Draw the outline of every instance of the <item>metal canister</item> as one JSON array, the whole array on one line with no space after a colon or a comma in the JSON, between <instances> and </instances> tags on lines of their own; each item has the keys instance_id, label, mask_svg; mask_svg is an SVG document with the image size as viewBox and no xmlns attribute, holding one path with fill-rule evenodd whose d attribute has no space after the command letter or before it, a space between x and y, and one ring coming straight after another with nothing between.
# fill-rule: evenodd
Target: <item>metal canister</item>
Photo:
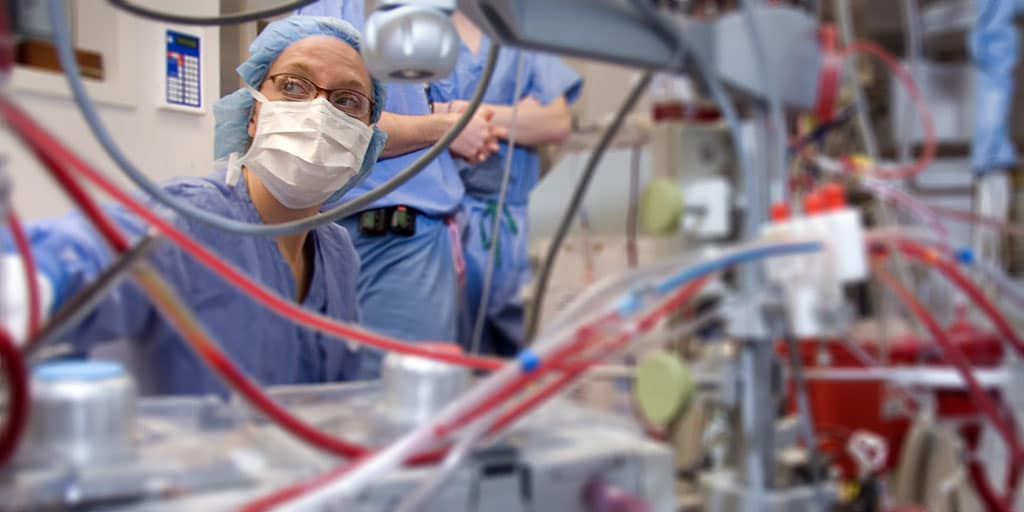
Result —
<instances>
[{"instance_id":1,"label":"metal canister","mask_svg":"<svg viewBox=\"0 0 1024 512\"><path fill-rule=\"evenodd\" d=\"M470 386L472 377L468 368L419 357L390 353L385 357L382 368L382 378L384 393L384 402L390 417L404 423L417 423L425 421L459 396ZM452 346L451 350L458 350L458 346Z\"/></svg>"},{"instance_id":2,"label":"metal canister","mask_svg":"<svg viewBox=\"0 0 1024 512\"><path fill-rule=\"evenodd\" d=\"M29 423L26 438L19 454L19 461L32 466L61 464L76 466L94 466L128 461L135 457L135 436L137 391L133 380L120 364L104 361L63 361L41 365L33 370L31 382L31 403Z\"/></svg>"}]
</instances>

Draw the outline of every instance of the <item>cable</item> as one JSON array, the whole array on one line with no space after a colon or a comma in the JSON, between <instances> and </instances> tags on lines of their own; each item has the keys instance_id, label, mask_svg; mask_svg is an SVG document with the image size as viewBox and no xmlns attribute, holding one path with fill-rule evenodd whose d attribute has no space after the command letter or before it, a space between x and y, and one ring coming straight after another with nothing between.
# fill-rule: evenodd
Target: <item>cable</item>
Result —
<instances>
[{"instance_id":1,"label":"cable","mask_svg":"<svg viewBox=\"0 0 1024 512\"><path fill-rule=\"evenodd\" d=\"M0 469L5 468L11 460L21 439L25 429L29 412L29 385L27 371L24 360L12 336L4 329L0 329L0 369L4 374L6 378L8 398L6 415L3 427L0 431Z\"/></svg>"},{"instance_id":2,"label":"cable","mask_svg":"<svg viewBox=\"0 0 1024 512\"><path fill-rule=\"evenodd\" d=\"M67 300L49 320L24 347L23 351L30 360L34 359L46 344L60 339L68 330L78 325L115 286L121 283L126 274L139 262L148 256L156 246L160 239L153 235L146 235L127 251L119 254L118 258L92 281L71 298Z\"/></svg>"},{"instance_id":3,"label":"cable","mask_svg":"<svg viewBox=\"0 0 1024 512\"><path fill-rule=\"evenodd\" d=\"M0 114L14 129L15 134L28 146L89 217L93 219L104 238L110 240L116 251L125 253L131 245L114 224L110 221L71 175L65 164L72 167L87 179L191 255L274 312L308 328L340 338L369 345L379 349L413 355L483 370L495 370L503 365L502 359L467 356L432 349L385 337L358 327L346 324L303 308L290 299L281 297L273 291L249 278L241 271L195 241L91 167L49 135L5 96L0 95Z\"/></svg>"},{"instance_id":4,"label":"cable","mask_svg":"<svg viewBox=\"0 0 1024 512\"><path fill-rule=\"evenodd\" d=\"M524 67L522 52L516 52L516 71L513 89L513 101L511 119L511 124L508 135L507 152L492 225L491 235L480 300L476 314L472 333L470 354L480 354L480 345L490 299L493 276L499 244L499 239L506 198L511 175L512 162L514 157L519 99L521 92Z\"/></svg>"},{"instance_id":5,"label":"cable","mask_svg":"<svg viewBox=\"0 0 1024 512\"><path fill-rule=\"evenodd\" d=\"M873 162L877 162L879 157L878 144L869 115L866 98L859 79L856 75L856 69L847 62L845 66L847 75L852 78L852 87L854 95L854 101L856 108L856 126L863 143L866 153ZM855 40L849 0L835 0L834 5L840 28L841 42L844 47L850 46Z\"/></svg>"},{"instance_id":6,"label":"cable","mask_svg":"<svg viewBox=\"0 0 1024 512\"><path fill-rule=\"evenodd\" d=\"M8 210L7 215L7 220L10 231L24 268L24 276L28 297L29 307L27 335L26 339L31 339L36 333L40 327L42 315L42 305L36 266L29 241L18 216L13 210Z\"/></svg>"},{"instance_id":7,"label":"cable","mask_svg":"<svg viewBox=\"0 0 1024 512\"><path fill-rule=\"evenodd\" d=\"M790 364L796 389L795 397L797 406L799 427L808 453L808 463L811 473L810 483L814 491L815 499L818 503L820 510L828 510L827 499L822 491L821 487L817 484L819 479L827 478L819 464L821 459L817 452L816 436L811 405L808 397L807 384L804 374L800 349L797 339L788 333L785 337L790 358Z\"/></svg>"},{"instance_id":8,"label":"cable","mask_svg":"<svg viewBox=\"0 0 1024 512\"><path fill-rule=\"evenodd\" d=\"M911 74L915 79L920 76L920 65L922 49L922 40L920 32L920 12L917 0L902 0L901 5L903 14L906 52L910 60ZM902 162L909 160L910 154L910 149L904 138L899 138L899 155ZM912 114L905 108L899 112L902 127L908 127L907 118Z\"/></svg>"},{"instance_id":9,"label":"cable","mask_svg":"<svg viewBox=\"0 0 1024 512\"><path fill-rule=\"evenodd\" d=\"M181 199L174 196L152 181L133 164L120 149L103 123L85 89L73 51L67 26L60 13L60 0L48 0L47 5L54 29L58 54L75 101L78 107L97 140L126 176L154 199L186 218L192 219L217 229L241 235L275 237L308 231L366 209L378 200L397 188L416 175L440 154L460 133L473 117L493 74L500 44L491 45L481 79L466 110L451 128L432 146L405 169L375 188L335 207L303 219L275 224L251 224L226 218L214 213L200 209Z\"/></svg>"},{"instance_id":10,"label":"cable","mask_svg":"<svg viewBox=\"0 0 1024 512\"><path fill-rule=\"evenodd\" d=\"M638 223L639 193L639 181L640 159L641 154L639 146L634 146L631 151L631 158L629 178L629 200L627 212L626 239L627 265L631 268L636 268L638 264L638 249L637 245Z\"/></svg>"},{"instance_id":11,"label":"cable","mask_svg":"<svg viewBox=\"0 0 1024 512\"><path fill-rule=\"evenodd\" d=\"M556 258L586 193L593 175L606 150L628 114L633 108L652 80L654 71L647 71L633 88L609 125L605 130L594 149L579 179L546 253L544 260L534 286L533 299L526 314L524 334L524 340L529 341L535 337L539 326L540 314Z\"/></svg>"},{"instance_id":12,"label":"cable","mask_svg":"<svg viewBox=\"0 0 1024 512\"><path fill-rule=\"evenodd\" d=\"M292 12L300 8L315 2L317 0L298 0L290 1L274 6L262 9L204 17L183 16L150 9L124 0L107 0L109 4L116 8L140 17L165 23L204 26L215 26L239 24L267 19Z\"/></svg>"}]
</instances>

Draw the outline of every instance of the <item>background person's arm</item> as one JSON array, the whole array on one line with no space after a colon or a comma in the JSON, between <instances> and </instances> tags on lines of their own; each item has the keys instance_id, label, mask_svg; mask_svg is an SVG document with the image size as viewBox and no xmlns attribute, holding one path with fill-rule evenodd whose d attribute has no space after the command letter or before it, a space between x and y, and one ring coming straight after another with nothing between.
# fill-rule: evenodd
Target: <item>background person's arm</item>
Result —
<instances>
[{"instance_id":1,"label":"background person's arm","mask_svg":"<svg viewBox=\"0 0 1024 512\"><path fill-rule=\"evenodd\" d=\"M546 144L563 142L571 134L571 115L569 107L564 97L559 97L544 106L533 97L526 97L518 103L518 112L515 116L516 144L522 146L533 147ZM480 106L494 112L492 123L503 128L508 132L512 131L513 106L487 104ZM449 109L453 112L462 112L469 104L461 99L450 103L434 105L439 109Z\"/></svg>"},{"instance_id":2,"label":"background person's arm","mask_svg":"<svg viewBox=\"0 0 1024 512\"><path fill-rule=\"evenodd\" d=\"M455 123L461 114L453 112L441 112L424 115L406 115L384 112L377 125L389 135L381 156L388 158L419 150L436 143ZM454 155L472 162L482 161L498 149L497 139L505 135L504 129L492 125L493 110L480 108L470 122L453 142L449 148Z\"/></svg>"}]
</instances>

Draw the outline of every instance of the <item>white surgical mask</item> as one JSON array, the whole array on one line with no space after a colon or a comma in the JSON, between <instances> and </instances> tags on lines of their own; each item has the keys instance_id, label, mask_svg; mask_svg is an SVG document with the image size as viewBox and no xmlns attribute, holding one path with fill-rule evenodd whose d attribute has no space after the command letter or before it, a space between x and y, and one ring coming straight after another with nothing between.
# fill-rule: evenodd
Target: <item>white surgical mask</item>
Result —
<instances>
[{"instance_id":1,"label":"white surgical mask","mask_svg":"<svg viewBox=\"0 0 1024 512\"><path fill-rule=\"evenodd\" d=\"M302 209L320 205L333 194L347 185L360 171L367 148L373 135L373 128L333 107L325 98L318 97L308 102L270 101L258 91L251 90L253 97L262 103L252 144L243 156L232 155L228 165L227 183L237 183L242 165L255 174L274 197L287 208Z\"/></svg>"}]
</instances>

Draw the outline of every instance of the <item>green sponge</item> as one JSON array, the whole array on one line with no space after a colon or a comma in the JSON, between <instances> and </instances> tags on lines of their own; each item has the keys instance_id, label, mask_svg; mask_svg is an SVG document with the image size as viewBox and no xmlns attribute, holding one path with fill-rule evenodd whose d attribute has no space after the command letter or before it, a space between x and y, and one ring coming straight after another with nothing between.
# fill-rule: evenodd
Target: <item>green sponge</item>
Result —
<instances>
[{"instance_id":1,"label":"green sponge","mask_svg":"<svg viewBox=\"0 0 1024 512\"><path fill-rule=\"evenodd\" d=\"M644 188L639 209L641 225L647 234L665 235L670 234L678 230L679 221L684 209L683 199L679 184L672 180L661 178L655 178Z\"/></svg>"},{"instance_id":2,"label":"green sponge","mask_svg":"<svg viewBox=\"0 0 1024 512\"><path fill-rule=\"evenodd\" d=\"M634 397L641 413L651 422L658 425L665 425L683 413L692 401L696 391L696 385L691 372L682 362L677 355L659 351L645 356L635 367Z\"/></svg>"}]
</instances>

